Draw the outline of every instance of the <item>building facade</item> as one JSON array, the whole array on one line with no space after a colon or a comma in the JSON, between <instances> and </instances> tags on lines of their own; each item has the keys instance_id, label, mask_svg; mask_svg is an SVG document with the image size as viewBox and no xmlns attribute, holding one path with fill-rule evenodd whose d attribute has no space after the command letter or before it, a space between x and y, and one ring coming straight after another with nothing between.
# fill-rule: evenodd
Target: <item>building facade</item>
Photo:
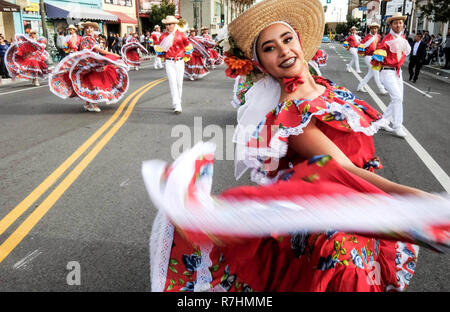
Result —
<instances>
[{"instance_id":1,"label":"building facade","mask_svg":"<svg viewBox=\"0 0 450 312\"><path fill-rule=\"evenodd\" d=\"M195 28L199 30L203 27L209 27L211 35L216 35L221 27L229 23L254 3L256 0L188 0L180 1L179 11L179 15L183 18L187 20L190 28Z\"/></svg>"}]
</instances>

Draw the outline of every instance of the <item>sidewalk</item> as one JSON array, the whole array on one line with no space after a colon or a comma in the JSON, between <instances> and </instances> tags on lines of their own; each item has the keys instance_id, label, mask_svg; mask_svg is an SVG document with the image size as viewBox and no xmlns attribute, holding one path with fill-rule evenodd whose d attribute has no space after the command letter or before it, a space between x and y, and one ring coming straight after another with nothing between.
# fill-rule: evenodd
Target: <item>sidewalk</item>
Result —
<instances>
[{"instance_id":1,"label":"sidewalk","mask_svg":"<svg viewBox=\"0 0 450 312\"><path fill-rule=\"evenodd\" d=\"M439 68L442 66L436 65L425 65L423 66L422 66L420 74L422 74L432 78L434 78L441 81L446 83L450 83L450 71L449 69L445 69ZM402 70L408 72L409 59L407 58L403 66Z\"/></svg>"}]
</instances>

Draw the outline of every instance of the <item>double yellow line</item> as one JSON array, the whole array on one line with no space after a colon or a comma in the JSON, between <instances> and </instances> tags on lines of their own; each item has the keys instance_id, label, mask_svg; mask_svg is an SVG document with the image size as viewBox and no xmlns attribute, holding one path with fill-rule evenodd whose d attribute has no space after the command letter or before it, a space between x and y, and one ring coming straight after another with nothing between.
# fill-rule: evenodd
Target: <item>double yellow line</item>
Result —
<instances>
[{"instance_id":1,"label":"double yellow line","mask_svg":"<svg viewBox=\"0 0 450 312\"><path fill-rule=\"evenodd\" d=\"M91 150L61 182L0 246L0 263L9 255L14 248L18 245L72 184L127 120L133 110L135 105L146 92L168 78L161 78L145 85L132 93L119 107L110 119L86 141L50 175L20 203L0 221L0 236L22 215L69 169L97 140L111 125L113 125L110 129ZM131 103L126 110L120 119L115 123L123 111L131 100Z\"/></svg>"}]
</instances>

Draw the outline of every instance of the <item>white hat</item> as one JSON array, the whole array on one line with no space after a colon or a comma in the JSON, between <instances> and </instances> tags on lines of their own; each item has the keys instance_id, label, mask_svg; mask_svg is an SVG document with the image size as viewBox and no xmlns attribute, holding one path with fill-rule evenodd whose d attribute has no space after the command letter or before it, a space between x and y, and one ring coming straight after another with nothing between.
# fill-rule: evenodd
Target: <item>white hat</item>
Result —
<instances>
[{"instance_id":1,"label":"white hat","mask_svg":"<svg viewBox=\"0 0 450 312\"><path fill-rule=\"evenodd\" d=\"M377 27L380 28L380 25L378 23L374 22L373 22L369 25L369 29L373 27Z\"/></svg>"},{"instance_id":2,"label":"white hat","mask_svg":"<svg viewBox=\"0 0 450 312\"><path fill-rule=\"evenodd\" d=\"M68 29L72 29L77 30L77 27L72 24L71 24L66 28Z\"/></svg>"},{"instance_id":3,"label":"white hat","mask_svg":"<svg viewBox=\"0 0 450 312\"><path fill-rule=\"evenodd\" d=\"M166 18L162 20L162 23L167 24L178 24L179 22L179 20L173 16L169 16L171 15L167 16L166 17Z\"/></svg>"},{"instance_id":4,"label":"white hat","mask_svg":"<svg viewBox=\"0 0 450 312\"><path fill-rule=\"evenodd\" d=\"M398 12L395 13L390 17L386 20L387 24L391 24L392 21L396 20L400 20L400 19L404 21L406 20L407 16L403 16L402 13Z\"/></svg>"}]
</instances>

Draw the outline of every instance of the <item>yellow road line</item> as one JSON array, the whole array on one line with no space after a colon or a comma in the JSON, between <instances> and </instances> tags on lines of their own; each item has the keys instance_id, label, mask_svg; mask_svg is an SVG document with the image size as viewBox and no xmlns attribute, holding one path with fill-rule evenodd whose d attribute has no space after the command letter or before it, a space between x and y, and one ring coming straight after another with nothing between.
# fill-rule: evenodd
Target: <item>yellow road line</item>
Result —
<instances>
[{"instance_id":1,"label":"yellow road line","mask_svg":"<svg viewBox=\"0 0 450 312\"><path fill-rule=\"evenodd\" d=\"M20 203L10 212L6 216L0 220L0 235L4 233L22 214L26 212L33 203L54 184L67 169L100 137L120 115L123 110L133 97L145 88L153 84L154 83L163 80L159 79L145 85L132 93L119 107L107 122L100 128L86 141L51 174Z\"/></svg>"},{"instance_id":2,"label":"yellow road line","mask_svg":"<svg viewBox=\"0 0 450 312\"><path fill-rule=\"evenodd\" d=\"M6 240L0 247L0 264L11 252L25 237L42 218L71 185L104 147L126 121L130 115L134 107L141 97L149 90L166 79L165 78L154 83L146 88L136 96L121 118L77 165L64 179L47 197L25 220Z\"/></svg>"}]
</instances>

